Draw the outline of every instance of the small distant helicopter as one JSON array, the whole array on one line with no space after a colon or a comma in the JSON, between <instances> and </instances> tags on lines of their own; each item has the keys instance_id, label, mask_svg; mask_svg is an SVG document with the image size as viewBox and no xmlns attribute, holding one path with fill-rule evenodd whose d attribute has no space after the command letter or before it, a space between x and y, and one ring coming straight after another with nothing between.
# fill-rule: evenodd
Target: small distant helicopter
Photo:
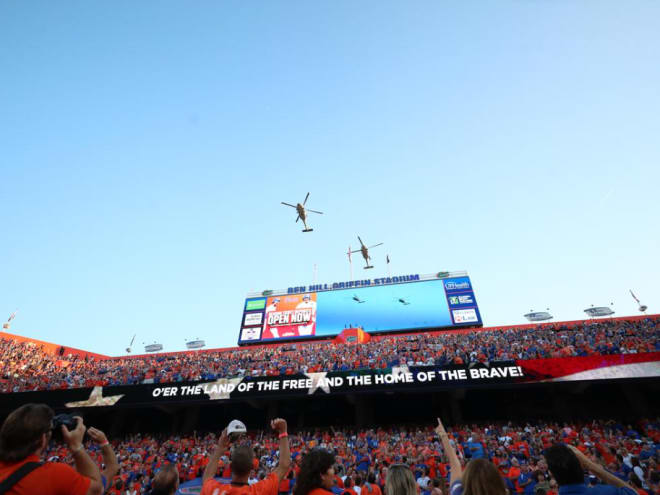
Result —
<instances>
[{"instance_id":1,"label":"small distant helicopter","mask_svg":"<svg viewBox=\"0 0 660 495\"><path fill-rule=\"evenodd\" d=\"M640 300L634 294L631 289L630 292L632 296L639 306L638 308L640 312L646 313L644 312L649 308L645 305L641 304Z\"/></svg>"},{"instance_id":2,"label":"small distant helicopter","mask_svg":"<svg viewBox=\"0 0 660 495\"><path fill-rule=\"evenodd\" d=\"M9 329L11 321L14 319L18 311L19 310L16 310L10 315L6 322L6 323L3 324L2 328L5 329Z\"/></svg>"},{"instance_id":3,"label":"small distant helicopter","mask_svg":"<svg viewBox=\"0 0 660 495\"><path fill-rule=\"evenodd\" d=\"M403 305L409 305L412 303L408 302L405 298L396 298L395 300Z\"/></svg>"},{"instance_id":4,"label":"small distant helicopter","mask_svg":"<svg viewBox=\"0 0 660 495\"><path fill-rule=\"evenodd\" d=\"M360 299L357 295L353 295L352 300L355 301L360 304L363 303L367 302L365 301Z\"/></svg>"},{"instance_id":5,"label":"small distant helicopter","mask_svg":"<svg viewBox=\"0 0 660 495\"><path fill-rule=\"evenodd\" d=\"M380 243L368 247L364 244L359 236L357 236L362 248L358 250L350 251L351 255L353 253L361 252L362 257L365 259L366 265L363 269L371 269L374 267L368 264L371 258L369 255L368 250L375 247L382 245L384 243Z\"/></svg>"},{"instance_id":6,"label":"small distant helicopter","mask_svg":"<svg viewBox=\"0 0 660 495\"><path fill-rule=\"evenodd\" d=\"M134 335L129 345L126 349L126 352L130 354L132 351L132 346L134 342L136 335Z\"/></svg>"},{"instance_id":7,"label":"small distant helicopter","mask_svg":"<svg viewBox=\"0 0 660 495\"><path fill-rule=\"evenodd\" d=\"M296 206L285 202L281 202L281 204L292 207L296 209L298 214L296 221L302 220L305 228L301 232L310 232L314 230L308 227L306 223L307 216L307 212L310 212L319 214L323 214L322 212L305 208L306 201L308 200L310 193L308 192L302 204L297 202Z\"/></svg>"}]
</instances>

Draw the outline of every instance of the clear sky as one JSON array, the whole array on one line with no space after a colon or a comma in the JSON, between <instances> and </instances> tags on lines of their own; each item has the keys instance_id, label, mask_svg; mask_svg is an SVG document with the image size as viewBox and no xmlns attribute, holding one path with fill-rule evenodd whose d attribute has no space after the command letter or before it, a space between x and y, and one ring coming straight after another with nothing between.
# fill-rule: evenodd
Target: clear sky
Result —
<instances>
[{"instance_id":1,"label":"clear sky","mask_svg":"<svg viewBox=\"0 0 660 495\"><path fill-rule=\"evenodd\" d=\"M386 243L372 252L374 263L373 278L385 274L385 253L390 253L392 273L432 273L442 270L468 270L486 325L522 323L525 311L550 309L558 320L582 318L584 307L613 303L618 316L638 312L627 290L634 289L652 312L660 312L660 227L660 30L660 1L499 0L474 2L402 1L97 1L0 1L0 177L2 181L0 318L19 308L12 332L112 355L121 354L135 333L137 351L143 343L162 342L167 350L184 349L184 338L204 338L210 347L235 345L246 292L311 283L318 265L318 282L348 280L347 247L357 247L357 233L369 244ZM310 190L309 206L325 213L312 219L315 232L302 234L294 211L278 203L301 201Z\"/></svg>"}]
</instances>

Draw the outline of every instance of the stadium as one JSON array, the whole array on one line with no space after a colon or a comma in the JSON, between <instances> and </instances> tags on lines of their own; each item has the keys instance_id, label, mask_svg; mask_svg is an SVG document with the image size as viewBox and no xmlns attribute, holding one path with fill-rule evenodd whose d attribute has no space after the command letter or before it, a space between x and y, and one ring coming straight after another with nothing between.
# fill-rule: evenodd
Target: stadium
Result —
<instances>
[{"instance_id":1,"label":"stadium","mask_svg":"<svg viewBox=\"0 0 660 495\"><path fill-rule=\"evenodd\" d=\"M0 176L2 183L0 269L0 495L660 495L660 194L660 63L660 0L512 0L478 1L223 0L112 2L3 0L0 4Z\"/></svg>"},{"instance_id":2,"label":"stadium","mask_svg":"<svg viewBox=\"0 0 660 495\"><path fill-rule=\"evenodd\" d=\"M448 483L447 458L439 452L431 431L438 413L451 429L465 459L470 460L469 447L478 435L512 491L523 493L516 481L521 471L508 462L537 464L542 449L554 440L570 443L607 461L608 468L627 477L630 467L612 454L623 449L644 460L646 486L658 485L655 457L660 439L660 426L655 419L660 408L660 315L619 317L484 328L470 278L465 272L443 273L384 279L377 284L320 284L249 294L243 308L237 347L111 357L6 333L2 334L0 390L3 417L25 403L46 403L56 411L83 416L85 423L105 432L118 456L121 469L109 484L109 493L148 492L153 476L166 463L176 464L180 478L179 493L199 493L202 473L221 427L237 417L244 422L260 456L250 477L262 479L275 463L276 445L265 425L268 418L283 417L289 422L295 474L306 451L319 444L335 450L344 475L363 482L369 472L379 473L389 463L404 462L414 466L417 480L430 473ZM51 446L49 453L53 459L73 461L64 447ZM229 479L232 473L224 460L216 473L219 479ZM420 486L421 493L430 493L430 486ZM101 464L101 454L90 447ZM384 475L376 478L384 486Z\"/></svg>"}]
</instances>

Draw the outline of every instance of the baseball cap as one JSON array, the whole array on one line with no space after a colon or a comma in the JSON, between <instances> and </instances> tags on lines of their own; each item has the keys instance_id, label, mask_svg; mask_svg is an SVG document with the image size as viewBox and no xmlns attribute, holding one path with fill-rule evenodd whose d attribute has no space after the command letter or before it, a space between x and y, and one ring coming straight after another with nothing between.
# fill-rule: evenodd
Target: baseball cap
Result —
<instances>
[{"instance_id":1,"label":"baseball cap","mask_svg":"<svg viewBox=\"0 0 660 495\"><path fill-rule=\"evenodd\" d=\"M232 420L227 427L227 434L230 435L234 433L246 433L246 427L244 423L238 420Z\"/></svg>"}]
</instances>

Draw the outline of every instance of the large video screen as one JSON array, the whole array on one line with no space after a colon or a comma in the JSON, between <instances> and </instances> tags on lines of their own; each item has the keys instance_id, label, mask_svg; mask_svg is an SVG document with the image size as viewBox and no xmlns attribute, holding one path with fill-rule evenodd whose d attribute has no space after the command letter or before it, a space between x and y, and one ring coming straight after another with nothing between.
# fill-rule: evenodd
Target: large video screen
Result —
<instances>
[{"instance_id":1,"label":"large video screen","mask_svg":"<svg viewBox=\"0 0 660 495\"><path fill-rule=\"evenodd\" d=\"M468 325L481 325L481 318L469 277L465 277L427 280L394 284L291 294L272 295L268 297L246 299L240 333L239 343L248 343L320 337L329 337L337 335L344 329L358 327L370 333L432 328L443 328Z\"/></svg>"}]
</instances>

